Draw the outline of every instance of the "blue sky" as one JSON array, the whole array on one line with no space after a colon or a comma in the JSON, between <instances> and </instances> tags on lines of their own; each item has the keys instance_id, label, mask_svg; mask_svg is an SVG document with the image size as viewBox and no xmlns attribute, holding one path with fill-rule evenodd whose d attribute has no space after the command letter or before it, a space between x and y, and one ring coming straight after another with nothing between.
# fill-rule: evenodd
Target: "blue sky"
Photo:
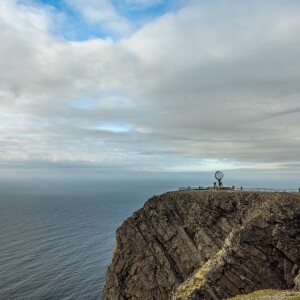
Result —
<instances>
[{"instance_id":1,"label":"blue sky","mask_svg":"<svg viewBox=\"0 0 300 300\"><path fill-rule=\"evenodd\" d=\"M0 5L0 164L3 170L25 168L50 169L69 166L80 169L90 168L99 170L161 172L211 172L217 169L254 173L299 175L300 169L299 147L300 77L300 3L294 0L211 1L181 0L176 1L146 0L63 0L59 1L15 0L1 0Z\"/></svg>"},{"instance_id":2,"label":"blue sky","mask_svg":"<svg viewBox=\"0 0 300 300\"><path fill-rule=\"evenodd\" d=\"M56 14L60 14L61 21L56 24L55 33L62 36L68 40L76 40L80 41L92 38L106 38L119 39L124 36L117 30L108 29L103 21L99 16L98 20L89 20L84 13L84 6L89 6L96 10L98 8L100 12L103 8L101 3L113 10L116 16L125 20L131 27L126 34L127 35L140 28L147 23L152 21L169 12L176 11L182 7L184 1L174 0L145 0L141 1L137 0L91 1L46 0L36 0L36 4L48 6L55 10Z\"/></svg>"}]
</instances>

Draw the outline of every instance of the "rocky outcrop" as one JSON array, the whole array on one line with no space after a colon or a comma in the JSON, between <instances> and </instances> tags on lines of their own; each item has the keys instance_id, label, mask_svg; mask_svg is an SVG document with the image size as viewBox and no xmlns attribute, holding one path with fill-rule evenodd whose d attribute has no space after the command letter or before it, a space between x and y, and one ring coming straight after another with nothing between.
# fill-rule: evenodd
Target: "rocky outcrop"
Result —
<instances>
[{"instance_id":1,"label":"rocky outcrop","mask_svg":"<svg viewBox=\"0 0 300 300\"><path fill-rule=\"evenodd\" d=\"M231 191L178 191L157 196L147 201L144 207L127 219L117 231L113 260L107 272L106 282L103 292L103 300L153 299L157 300L206 299L225 299L236 295L249 293L259 289L300 289L300 194L239 192Z\"/></svg>"}]
</instances>

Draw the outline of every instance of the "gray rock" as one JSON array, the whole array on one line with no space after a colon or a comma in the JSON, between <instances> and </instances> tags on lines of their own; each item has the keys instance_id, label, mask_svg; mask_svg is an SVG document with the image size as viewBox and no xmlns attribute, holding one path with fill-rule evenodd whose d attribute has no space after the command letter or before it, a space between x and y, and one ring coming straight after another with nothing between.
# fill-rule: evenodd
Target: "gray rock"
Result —
<instances>
[{"instance_id":1,"label":"gray rock","mask_svg":"<svg viewBox=\"0 0 300 300\"><path fill-rule=\"evenodd\" d=\"M125 221L117 231L113 260L107 272L106 281L103 291L103 300L131 300L204 299L225 299L234 295L247 293L260 289L300 289L299 269L300 261L300 194L278 193L263 193L224 191L180 191L167 193L150 199L142 208Z\"/></svg>"},{"instance_id":2,"label":"gray rock","mask_svg":"<svg viewBox=\"0 0 300 300\"><path fill-rule=\"evenodd\" d=\"M300 271L299 271L297 276L295 276L294 281L295 286L295 290L299 291L300 293Z\"/></svg>"}]
</instances>

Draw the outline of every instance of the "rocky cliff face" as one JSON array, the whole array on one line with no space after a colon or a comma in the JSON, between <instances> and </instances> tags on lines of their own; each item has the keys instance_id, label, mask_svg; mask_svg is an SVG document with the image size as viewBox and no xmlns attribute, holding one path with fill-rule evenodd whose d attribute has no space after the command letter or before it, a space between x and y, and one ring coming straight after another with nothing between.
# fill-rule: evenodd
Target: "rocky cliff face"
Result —
<instances>
[{"instance_id":1,"label":"rocky cliff face","mask_svg":"<svg viewBox=\"0 0 300 300\"><path fill-rule=\"evenodd\" d=\"M103 300L153 299L157 300L209 299L224 299L240 294L245 294L260 289L300 289L300 194L239 192L229 191L181 191L168 193L151 198L142 208L125 221L117 231L116 242L112 264L108 269L105 286L103 290Z\"/></svg>"}]
</instances>

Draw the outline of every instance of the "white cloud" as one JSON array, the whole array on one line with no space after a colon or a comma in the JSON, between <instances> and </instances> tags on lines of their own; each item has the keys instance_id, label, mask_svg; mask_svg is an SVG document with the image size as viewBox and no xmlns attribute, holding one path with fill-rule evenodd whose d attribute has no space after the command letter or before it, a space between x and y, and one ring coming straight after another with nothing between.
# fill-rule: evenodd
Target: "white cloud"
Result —
<instances>
[{"instance_id":1,"label":"white cloud","mask_svg":"<svg viewBox=\"0 0 300 300\"><path fill-rule=\"evenodd\" d=\"M118 14L118 13L113 5L110 0L84 0L86 1L78 0L65 0L66 3L75 9L80 12L87 22L94 24L98 24L103 27L110 32L120 34L125 34L130 32L132 27L129 21L124 17Z\"/></svg>"},{"instance_id":2,"label":"white cloud","mask_svg":"<svg viewBox=\"0 0 300 300\"><path fill-rule=\"evenodd\" d=\"M53 35L54 12L42 6L22 4L16 1L1 1L0 6L0 111L0 160L5 161L9 160L68 161L87 161L114 168L139 169L183 170L210 169L204 166L216 161L233 168L255 166L263 169L272 164L278 166L299 163L298 151L300 144L298 124L300 108L299 102L300 90L298 84L300 77L299 55L300 5L293 1L269 1L262 3L258 1L244 2L231 1L191 2L177 12L171 12L149 23L128 37L116 42L110 39L95 39L79 42L72 42ZM119 16L108 1L72 1L72 5L76 6L92 22L112 24L110 20L119 20ZM89 16L88 10L92 8L95 14Z\"/></svg>"}]
</instances>

